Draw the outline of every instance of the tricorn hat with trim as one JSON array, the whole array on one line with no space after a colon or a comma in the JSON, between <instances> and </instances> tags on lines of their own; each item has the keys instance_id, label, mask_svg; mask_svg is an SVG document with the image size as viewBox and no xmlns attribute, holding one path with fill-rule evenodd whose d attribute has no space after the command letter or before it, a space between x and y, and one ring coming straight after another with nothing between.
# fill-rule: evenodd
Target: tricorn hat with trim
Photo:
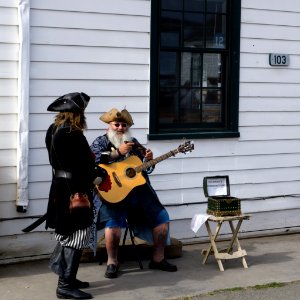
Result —
<instances>
[{"instance_id":1,"label":"tricorn hat with trim","mask_svg":"<svg viewBox=\"0 0 300 300\"><path fill-rule=\"evenodd\" d=\"M114 108L111 109L111 110L103 114L99 119L104 122L107 123L109 123L113 121L120 122L124 122L130 126L134 125L133 120L129 112L125 109L124 109L120 111L118 109Z\"/></svg>"},{"instance_id":2,"label":"tricorn hat with trim","mask_svg":"<svg viewBox=\"0 0 300 300\"><path fill-rule=\"evenodd\" d=\"M87 106L90 99L88 95L84 93L74 92L75 93L70 93L62 96L57 99L52 103L48 106L47 110L49 111L60 112L76 112L83 111Z\"/></svg>"}]
</instances>

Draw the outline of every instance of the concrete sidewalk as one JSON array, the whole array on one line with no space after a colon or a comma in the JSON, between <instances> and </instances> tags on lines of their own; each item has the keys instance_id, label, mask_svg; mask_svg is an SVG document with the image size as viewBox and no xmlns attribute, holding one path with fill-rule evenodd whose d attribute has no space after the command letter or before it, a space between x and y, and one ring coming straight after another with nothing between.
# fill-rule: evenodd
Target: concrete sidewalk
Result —
<instances>
[{"instance_id":1,"label":"concrete sidewalk","mask_svg":"<svg viewBox=\"0 0 300 300\"><path fill-rule=\"evenodd\" d=\"M206 248L208 244L198 244L183 246L182 257L169 261L178 265L178 272L170 273L148 269L148 261L143 261L144 269L140 270L137 261L125 261L120 267L120 276L116 279L104 279L105 264L99 266L97 263L82 263L79 269L78 278L90 282L91 286L87 291L93 294L94 299L109 300L115 299L126 300L137 300L176 299L209 293L216 290L240 287L246 287L266 284L272 282L291 282L300 280L300 233L258 238L240 239L241 244L248 254L246 258L249 268L244 270L240 259L231 260L224 263L225 272L221 272L214 258L210 257L206 265L202 264L201 250ZM45 299L49 300L56 299L55 292L57 281L57 276L49 271L47 266L48 260L42 260L11 265L0 266L0 299L25 300ZM193 299L202 299L200 295ZM295 288L299 289L299 283ZM215 299L211 297L207 299Z\"/></svg>"}]
</instances>

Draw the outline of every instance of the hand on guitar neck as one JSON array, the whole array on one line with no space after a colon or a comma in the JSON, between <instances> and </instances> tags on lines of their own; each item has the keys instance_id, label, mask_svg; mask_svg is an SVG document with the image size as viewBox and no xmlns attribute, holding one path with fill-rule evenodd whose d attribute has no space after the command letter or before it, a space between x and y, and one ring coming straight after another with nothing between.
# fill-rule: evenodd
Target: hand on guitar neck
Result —
<instances>
[{"instance_id":1,"label":"hand on guitar neck","mask_svg":"<svg viewBox=\"0 0 300 300\"><path fill-rule=\"evenodd\" d=\"M147 161L153 160L153 153L150 149L146 149L145 154L144 156Z\"/></svg>"}]
</instances>

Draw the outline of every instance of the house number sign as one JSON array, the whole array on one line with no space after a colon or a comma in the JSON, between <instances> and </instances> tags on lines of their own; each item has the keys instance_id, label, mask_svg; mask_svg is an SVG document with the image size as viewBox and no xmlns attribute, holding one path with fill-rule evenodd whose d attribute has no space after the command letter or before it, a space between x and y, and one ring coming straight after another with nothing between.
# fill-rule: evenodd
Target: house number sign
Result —
<instances>
[{"instance_id":1,"label":"house number sign","mask_svg":"<svg viewBox=\"0 0 300 300\"><path fill-rule=\"evenodd\" d=\"M272 66L288 66L289 64L289 55L287 54L278 54L272 53L270 54L269 55L269 64Z\"/></svg>"}]
</instances>

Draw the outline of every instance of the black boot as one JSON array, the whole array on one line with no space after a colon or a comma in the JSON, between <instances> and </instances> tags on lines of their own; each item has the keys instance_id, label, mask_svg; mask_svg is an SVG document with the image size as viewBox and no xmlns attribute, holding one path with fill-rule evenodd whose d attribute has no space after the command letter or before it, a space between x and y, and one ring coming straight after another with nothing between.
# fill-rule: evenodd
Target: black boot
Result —
<instances>
[{"instance_id":1,"label":"black boot","mask_svg":"<svg viewBox=\"0 0 300 300\"><path fill-rule=\"evenodd\" d=\"M91 299L93 298L91 294L87 293L84 292L74 287L74 286L69 280L59 277L58 284L56 291L57 298L62 299Z\"/></svg>"},{"instance_id":2,"label":"black boot","mask_svg":"<svg viewBox=\"0 0 300 300\"><path fill-rule=\"evenodd\" d=\"M74 286L79 289L89 288L88 287L90 286L89 282L79 281L81 280L75 279L75 281Z\"/></svg>"},{"instance_id":3,"label":"black boot","mask_svg":"<svg viewBox=\"0 0 300 300\"><path fill-rule=\"evenodd\" d=\"M80 262L80 261L82 254L82 250L79 250L71 249L74 250L74 259L73 257L74 263L74 267L73 272L75 275L74 286L78 289L88 288L90 286L89 283L89 282L80 281L79 279L76 279L76 277L78 270Z\"/></svg>"},{"instance_id":4,"label":"black boot","mask_svg":"<svg viewBox=\"0 0 300 300\"><path fill-rule=\"evenodd\" d=\"M89 284L76 280L76 277L79 265L82 252L81 250L74 249L74 248L58 246L56 250L56 253L50 262L49 267L50 265L51 270L58 274L59 276L58 284L56 292L57 297L61 299L93 299L92 295L84 292L78 289L80 285L81 288L83 284Z\"/></svg>"}]
</instances>

